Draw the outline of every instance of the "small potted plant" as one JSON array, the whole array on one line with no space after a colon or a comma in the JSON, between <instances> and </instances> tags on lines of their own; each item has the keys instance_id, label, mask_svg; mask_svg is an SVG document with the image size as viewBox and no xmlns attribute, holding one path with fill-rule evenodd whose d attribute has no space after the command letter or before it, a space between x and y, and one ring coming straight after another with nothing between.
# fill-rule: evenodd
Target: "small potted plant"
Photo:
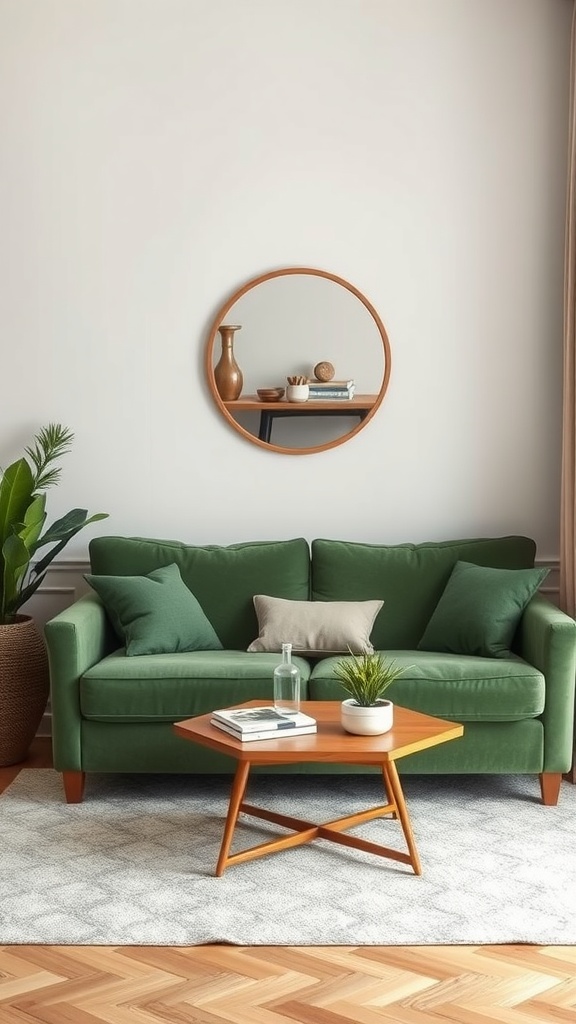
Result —
<instances>
[{"instance_id":1,"label":"small potted plant","mask_svg":"<svg viewBox=\"0 0 576 1024\"><path fill-rule=\"evenodd\" d=\"M360 735L379 735L389 730L393 723L393 704L383 696L388 687L405 671L404 666L398 666L394 661L386 661L379 652L355 654L350 650L350 656L337 663L335 670L335 674L350 697L344 700L341 707L341 722L346 731Z\"/></svg>"}]
</instances>

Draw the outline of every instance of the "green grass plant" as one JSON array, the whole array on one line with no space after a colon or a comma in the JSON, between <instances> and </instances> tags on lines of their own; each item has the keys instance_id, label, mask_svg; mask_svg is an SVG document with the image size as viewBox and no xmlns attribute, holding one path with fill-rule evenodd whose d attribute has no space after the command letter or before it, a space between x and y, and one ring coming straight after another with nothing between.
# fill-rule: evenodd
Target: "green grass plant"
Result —
<instances>
[{"instance_id":1,"label":"green grass plant","mask_svg":"<svg viewBox=\"0 0 576 1024\"><path fill-rule=\"evenodd\" d=\"M368 707L375 706L382 699L387 688L405 671L404 667L391 660L385 660L379 652L354 654L350 649L350 656L338 662L335 669L335 674L346 691L358 706Z\"/></svg>"}]
</instances>

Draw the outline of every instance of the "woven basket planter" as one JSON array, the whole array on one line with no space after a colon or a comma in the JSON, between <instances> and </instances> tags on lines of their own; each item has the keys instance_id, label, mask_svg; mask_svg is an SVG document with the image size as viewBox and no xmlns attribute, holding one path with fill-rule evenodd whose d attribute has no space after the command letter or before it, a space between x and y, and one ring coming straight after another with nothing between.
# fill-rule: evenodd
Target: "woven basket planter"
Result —
<instances>
[{"instance_id":1,"label":"woven basket planter","mask_svg":"<svg viewBox=\"0 0 576 1024\"><path fill-rule=\"evenodd\" d=\"M49 673L47 653L43 638L32 618L24 615L17 615L13 623L0 626L0 767L17 763L25 759L46 707L49 693Z\"/></svg>"}]
</instances>

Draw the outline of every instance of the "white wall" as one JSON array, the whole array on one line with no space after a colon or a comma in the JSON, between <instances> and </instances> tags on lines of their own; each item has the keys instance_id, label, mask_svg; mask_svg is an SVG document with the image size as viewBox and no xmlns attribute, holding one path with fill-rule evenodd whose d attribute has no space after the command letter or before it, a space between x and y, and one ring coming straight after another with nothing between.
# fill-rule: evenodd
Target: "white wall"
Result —
<instances>
[{"instance_id":1,"label":"white wall","mask_svg":"<svg viewBox=\"0 0 576 1024\"><path fill-rule=\"evenodd\" d=\"M46 421L62 421L77 433L61 484L48 498L52 517L76 505L110 512L110 519L78 537L66 554L82 559L95 532L129 533L217 543L305 535L396 542L522 531L536 538L541 559L558 554L563 230L571 2L563 0L0 0L0 335L3 355L0 412L0 461L5 465ZM236 287L261 272L290 264L314 266L345 277L368 296L386 324L392 350L392 375L386 399L374 420L353 440L326 453L296 457L265 452L238 436L218 414L207 391L201 364L207 328L218 307Z\"/></svg>"}]
</instances>

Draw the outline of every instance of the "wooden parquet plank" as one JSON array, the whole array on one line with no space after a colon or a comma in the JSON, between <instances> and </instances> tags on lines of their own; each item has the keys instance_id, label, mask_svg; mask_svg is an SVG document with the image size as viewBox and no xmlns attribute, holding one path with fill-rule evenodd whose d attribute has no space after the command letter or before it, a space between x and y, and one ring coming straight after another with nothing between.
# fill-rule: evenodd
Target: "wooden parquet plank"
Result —
<instances>
[{"instance_id":1,"label":"wooden parquet plank","mask_svg":"<svg viewBox=\"0 0 576 1024\"><path fill-rule=\"evenodd\" d=\"M527 1002L522 1004L523 1024L540 1024L540 1021L552 1021L558 1024L563 1024L563 1022L570 1022L573 1024L576 1019L576 1011L573 1003L571 1007L565 1007L559 1006L554 1003L550 1004L534 1003Z\"/></svg>"},{"instance_id":2,"label":"wooden parquet plank","mask_svg":"<svg viewBox=\"0 0 576 1024\"><path fill-rule=\"evenodd\" d=\"M284 967L269 965L265 959L258 957L252 958L250 949L225 945L194 947L194 957L190 957L190 947L162 947L162 965L164 970L171 971L179 976L192 978L196 976L221 974L224 970L242 977L259 978L273 976L283 973ZM122 947L122 956L148 967L158 961L158 947Z\"/></svg>"},{"instance_id":3,"label":"wooden parquet plank","mask_svg":"<svg viewBox=\"0 0 576 1024\"><path fill-rule=\"evenodd\" d=\"M42 970L37 970L27 975L3 982L0 987L0 1003L6 1000L12 1000L22 993L32 992L37 989L44 989L43 997L46 998L46 989L56 983L61 983L63 979L59 977Z\"/></svg>"},{"instance_id":4,"label":"wooden parquet plank","mask_svg":"<svg viewBox=\"0 0 576 1024\"><path fill-rule=\"evenodd\" d=\"M22 1014L14 1018L14 1024L38 1024L102 1024L103 1020L110 1024L115 1019L111 1017L98 1017L85 1011L75 1003L67 1003L64 1002L47 1006L37 1003L24 1004L14 1008L16 1013ZM12 1021L7 1019L6 1024L12 1024ZM3 1017L1 1024L5 1024Z\"/></svg>"},{"instance_id":5,"label":"wooden parquet plank","mask_svg":"<svg viewBox=\"0 0 576 1024\"><path fill-rule=\"evenodd\" d=\"M576 947L498 946L357 947L238 947L227 945L192 947L86 947L22 945L0 947L0 1024L261 1024L438 1024L442 1021L461 1024L576 1024ZM23 767L51 768L50 740L36 741L26 765L0 769L0 793Z\"/></svg>"},{"instance_id":6,"label":"wooden parquet plank","mask_svg":"<svg viewBox=\"0 0 576 1024\"><path fill-rule=\"evenodd\" d=\"M136 977L150 972L150 965L126 958L121 960L126 947L76 946L72 947L58 946L23 945L4 947L7 956L12 958L10 962L12 969L14 964L20 963L20 970L27 970L30 963L71 979L78 977L86 978L91 975L110 976L117 975L120 964L122 977L132 976ZM4 969L2 954L0 950L0 973Z\"/></svg>"},{"instance_id":7,"label":"wooden parquet plank","mask_svg":"<svg viewBox=\"0 0 576 1024\"><path fill-rule=\"evenodd\" d=\"M287 970L294 971L318 980L340 975L342 970L339 954L343 949L342 957L348 957L349 947L332 947L334 959L325 957L326 947L279 947L259 946L244 951L244 956L248 955L256 963L268 965L269 973L282 973ZM206 949L217 950L219 947L202 947Z\"/></svg>"}]
</instances>

